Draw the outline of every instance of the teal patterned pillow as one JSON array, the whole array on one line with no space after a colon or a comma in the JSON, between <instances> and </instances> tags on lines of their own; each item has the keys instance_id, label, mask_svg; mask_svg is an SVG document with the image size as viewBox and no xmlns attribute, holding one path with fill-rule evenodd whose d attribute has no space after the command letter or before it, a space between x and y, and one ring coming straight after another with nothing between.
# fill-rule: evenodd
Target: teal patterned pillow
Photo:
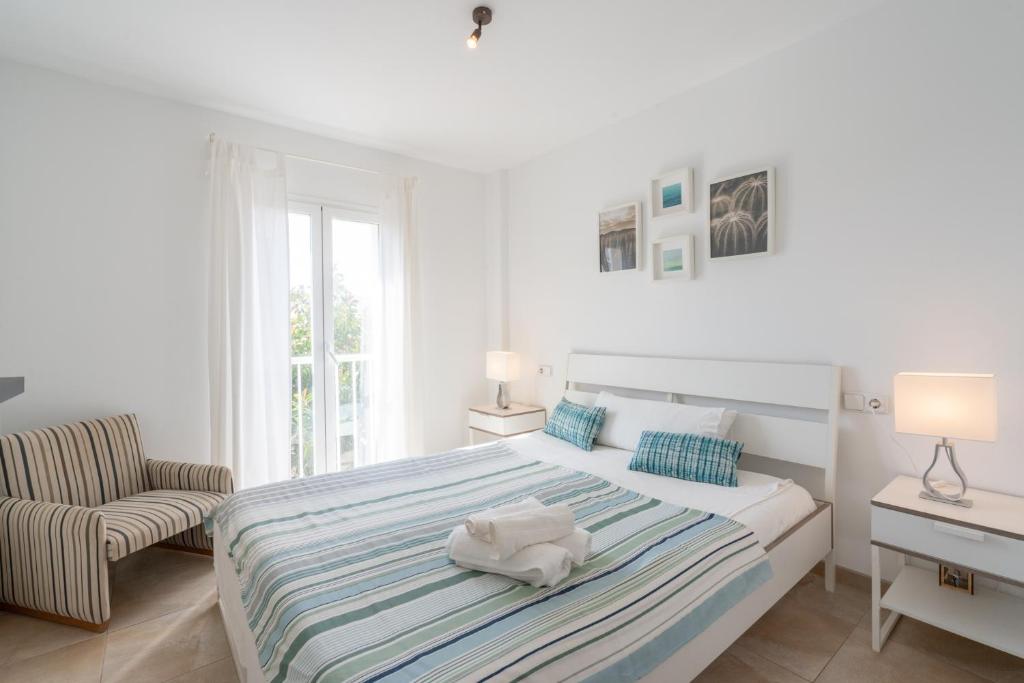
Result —
<instances>
[{"instance_id":1,"label":"teal patterned pillow","mask_svg":"<svg viewBox=\"0 0 1024 683\"><path fill-rule=\"evenodd\" d=\"M738 486L736 464L742 451L743 443L706 435L643 431L629 466L631 470L724 486L734 487Z\"/></svg>"},{"instance_id":2,"label":"teal patterned pillow","mask_svg":"<svg viewBox=\"0 0 1024 683\"><path fill-rule=\"evenodd\" d=\"M573 444L580 448L588 451L592 451L593 443L605 420L605 407L588 407L571 402L563 398L553 411L544 429L545 433Z\"/></svg>"}]
</instances>

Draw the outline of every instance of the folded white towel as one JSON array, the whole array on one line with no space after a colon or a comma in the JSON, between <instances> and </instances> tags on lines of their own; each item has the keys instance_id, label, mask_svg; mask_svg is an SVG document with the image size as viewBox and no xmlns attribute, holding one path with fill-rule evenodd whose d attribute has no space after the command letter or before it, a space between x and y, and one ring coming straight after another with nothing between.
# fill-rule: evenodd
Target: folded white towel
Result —
<instances>
[{"instance_id":1,"label":"folded white towel","mask_svg":"<svg viewBox=\"0 0 1024 683\"><path fill-rule=\"evenodd\" d=\"M489 543L493 540L491 536L490 523L494 518L504 515L515 514L536 509L541 509L545 506L534 497L528 497L522 501L485 510L469 515L465 522L465 526L470 535L474 537Z\"/></svg>"},{"instance_id":2,"label":"folded white towel","mask_svg":"<svg viewBox=\"0 0 1024 683\"><path fill-rule=\"evenodd\" d=\"M579 566L583 564L590 552L592 543L592 533L580 528L575 528L572 533L564 537L551 541L552 544L564 548L570 552L574 566Z\"/></svg>"},{"instance_id":3,"label":"folded white towel","mask_svg":"<svg viewBox=\"0 0 1024 683\"><path fill-rule=\"evenodd\" d=\"M528 583L535 587L556 585L570 573L573 560L572 553L565 548L551 543L532 544L500 562L490 558L491 545L485 541L472 537L464 527L455 527L448 539L448 552L450 557L458 566L473 570L499 574Z\"/></svg>"},{"instance_id":4,"label":"folded white towel","mask_svg":"<svg viewBox=\"0 0 1024 683\"><path fill-rule=\"evenodd\" d=\"M491 544L490 560L502 560L531 544L553 541L571 535L575 530L575 518L566 504L546 506L532 496L519 502L493 508L469 515L464 524L469 534L475 538ZM589 533L585 539L581 536L572 541L573 547L568 548L573 552L575 564L581 564L583 559L575 560L578 555L584 557L590 548Z\"/></svg>"}]
</instances>

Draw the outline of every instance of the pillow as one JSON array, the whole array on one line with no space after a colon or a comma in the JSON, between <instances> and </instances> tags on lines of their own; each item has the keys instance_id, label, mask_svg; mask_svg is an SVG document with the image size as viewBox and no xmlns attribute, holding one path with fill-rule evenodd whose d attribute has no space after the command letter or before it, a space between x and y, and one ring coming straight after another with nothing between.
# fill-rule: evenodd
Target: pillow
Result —
<instances>
[{"instance_id":1,"label":"pillow","mask_svg":"<svg viewBox=\"0 0 1024 683\"><path fill-rule=\"evenodd\" d=\"M595 402L595 406L603 406L606 410L605 425L598 436L597 443L629 451L635 451L643 431L702 434L714 436L725 436L724 432L718 432L722 425L725 409L718 407L703 407L662 401L628 398L602 391Z\"/></svg>"},{"instance_id":2,"label":"pillow","mask_svg":"<svg viewBox=\"0 0 1024 683\"><path fill-rule=\"evenodd\" d=\"M571 390L566 390L564 397L567 400L573 403L587 407L594 407L598 394L590 392Z\"/></svg>"},{"instance_id":3,"label":"pillow","mask_svg":"<svg viewBox=\"0 0 1024 683\"><path fill-rule=\"evenodd\" d=\"M721 421L718 428L718 435L720 438L724 438L728 435L735 420L738 414L737 410L730 410L726 409L723 413Z\"/></svg>"},{"instance_id":4,"label":"pillow","mask_svg":"<svg viewBox=\"0 0 1024 683\"><path fill-rule=\"evenodd\" d=\"M630 470L723 486L734 487L738 485L736 464L743 448L743 443L706 435L644 431L629 465Z\"/></svg>"},{"instance_id":5,"label":"pillow","mask_svg":"<svg viewBox=\"0 0 1024 683\"><path fill-rule=\"evenodd\" d=\"M544 428L545 433L573 444L582 449L588 451L592 450L594 440L603 425L605 417L605 409L601 407L587 407L562 399L553 411Z\"/></svg>"}]
</instances>

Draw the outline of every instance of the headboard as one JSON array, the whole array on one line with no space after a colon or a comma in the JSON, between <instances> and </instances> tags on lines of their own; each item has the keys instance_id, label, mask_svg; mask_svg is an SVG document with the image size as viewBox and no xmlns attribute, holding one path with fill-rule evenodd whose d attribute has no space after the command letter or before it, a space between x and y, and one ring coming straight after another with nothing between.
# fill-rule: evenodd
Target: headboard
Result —
<instances>
[{"instance_id":1,"label":"headboard","mask_svg":"<svg viewBox=\"0 0 1024 683\"><path fill-rule=\"evenodd\" d=\"M729 437L744 442L744 453L822 470L823 482L816 496L834 504L841 370L840 366L803 364L709 360L571 353L567 361L566 388L591 387L616 388L663 394L667 401L684 401L695 396L704 404L714 405L718 401L739 411ZM788 415L771 414L788 411Z\"/></svg>"}]
</instances>

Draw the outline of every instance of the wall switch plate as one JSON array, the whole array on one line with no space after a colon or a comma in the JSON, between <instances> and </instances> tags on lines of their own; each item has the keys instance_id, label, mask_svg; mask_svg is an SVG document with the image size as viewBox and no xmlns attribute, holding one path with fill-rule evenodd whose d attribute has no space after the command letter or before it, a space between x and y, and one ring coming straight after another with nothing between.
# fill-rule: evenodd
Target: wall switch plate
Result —
<instances>
[{"instance_id":1,"label":"wall switch plate","mask_svg":"<svg viewBox=\"0 0 1024 683\"><path fill-rule=\"evenodd\" d=\"M538 367L537 374L544 377L552 377L553 373L552 366L548 365L542 365Z\"/></svg>"},{"instance_id":2,"label":"wall switch plate","mask_svg":"<svg viewBox=\"0 0 1024 683\"><path fill-rule=\"evenodd\" d=\"M864 411L866 403L864 395L863 394L843 393L843 407L847 410L862 412Z\"/></svg>"}]
</instances>

